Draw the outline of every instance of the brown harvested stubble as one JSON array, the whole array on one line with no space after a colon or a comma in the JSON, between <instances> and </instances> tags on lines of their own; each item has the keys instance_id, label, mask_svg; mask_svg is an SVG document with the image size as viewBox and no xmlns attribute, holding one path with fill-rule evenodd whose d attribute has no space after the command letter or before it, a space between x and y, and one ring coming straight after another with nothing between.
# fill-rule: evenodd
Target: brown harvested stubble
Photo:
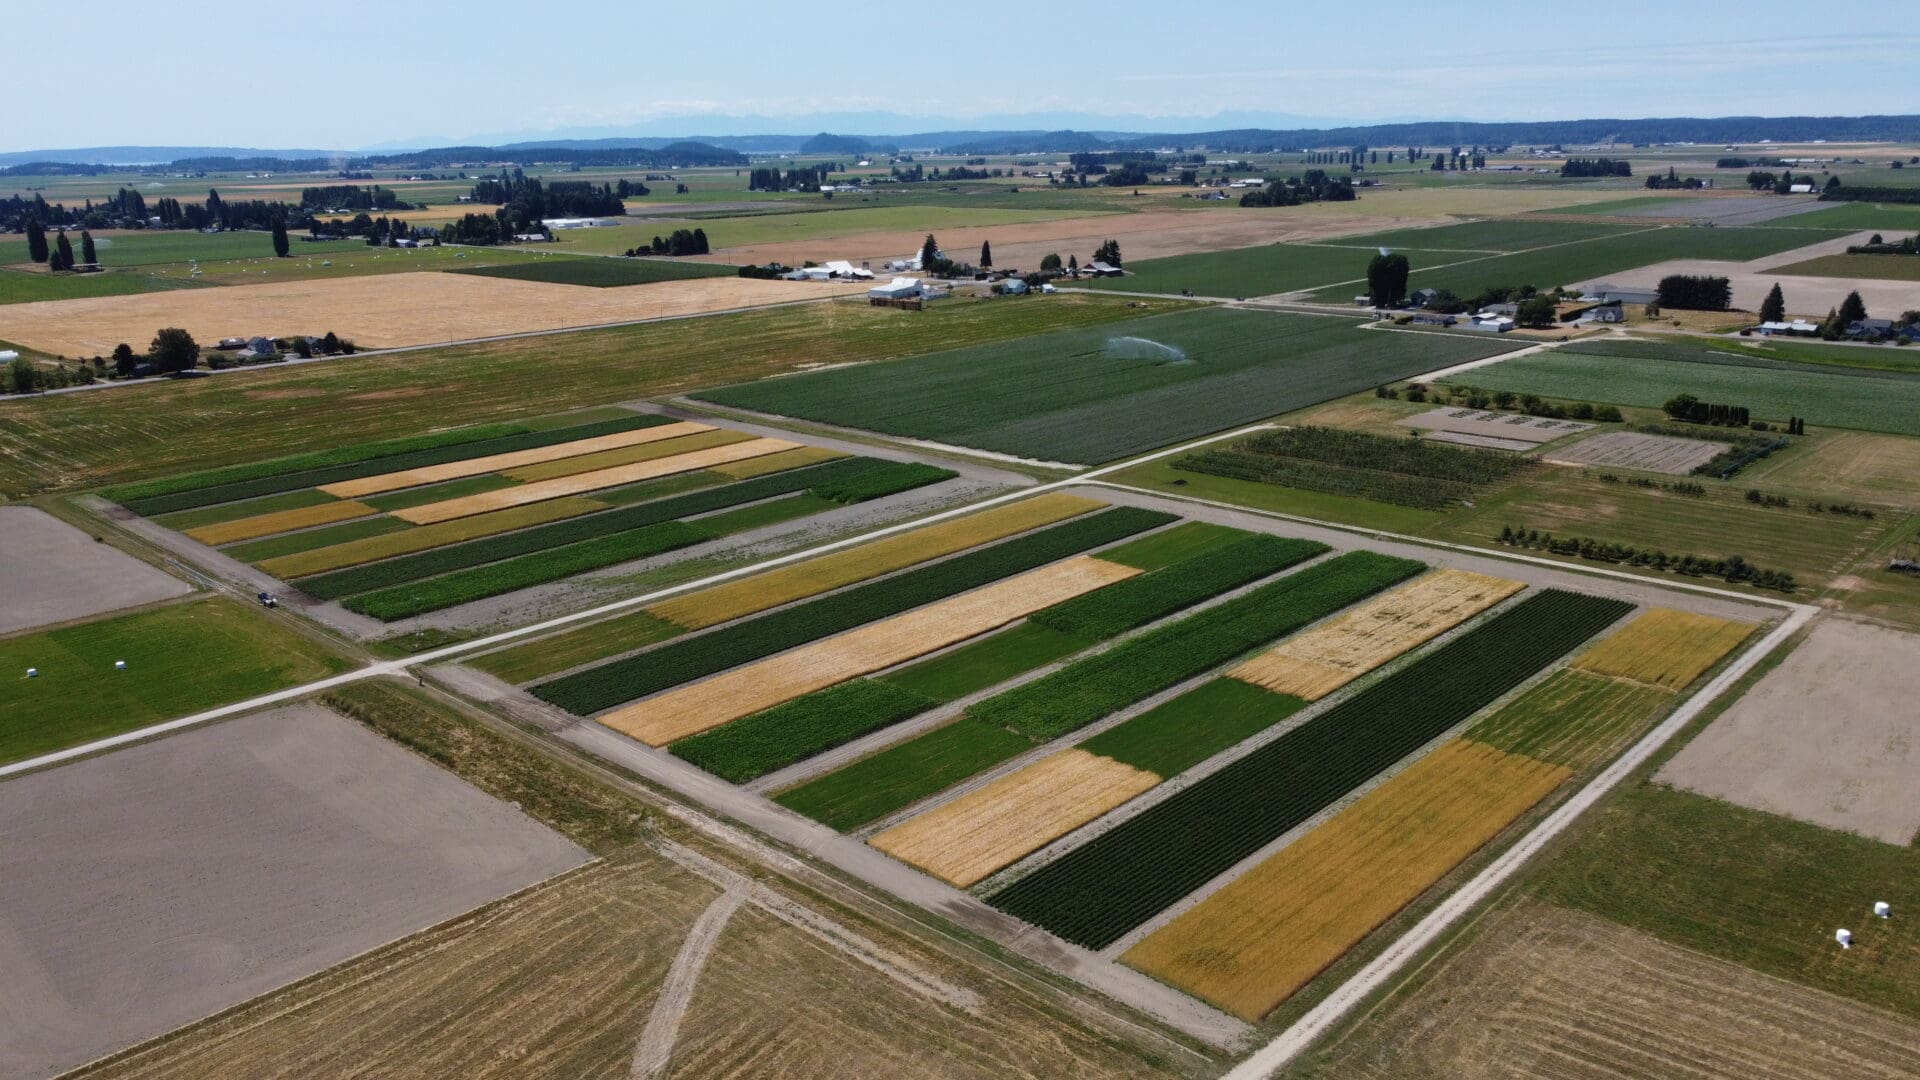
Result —
<instances>
[{"instance_id":1,"label":"brown harvested stubble","mask_svg":"<svg viewBox=\"0 0 1920 1080\"><path fill-rule=\"evenodd\" d=\"M1254 1022L1263 1017L1499 833L1569 776L1570 770L1463 740L1453 740L1135 944L1122 955L1123 962Z\"/></svg>"},{"instance_id":2,"label":"brown harvested stubble","mask_svg":"<svg viewBox=\"0 0 1920 1080\"><path fill-rule=\"evenodd\" d=\"M835 589L1090 512L1107 505L1096 500L1060 493L1052 493L911 531L656 604L646 609L649 614L689 629L703 628Z\"/></svg>"},{"instance_id":3,"label":"brown harvested stubble","mask_svg":"<svg viewBox=\"0 0 1920 1080\"><path fill-rule=\"evenodd\" d=\"M306 576L542 524L608 508L603 504L587 498L564 498L338 544L265 560L257 564L262 570L284 580Z\"/></svg>"},{"instance_id":4,"label":"brown harvested stubble","mask_svg":"<svg viewBox=\"0 0 1920 1080\"><path fill-rule=\"evenodd\" d=\"M554 461L667 440L710 430L710 425L685 422L621 432L512 452L484 456L342 481L320 486L320 490L341 498L354 498Z\"/></svg>"},{"instance_id":5,"label":"brown harvested stubble","mask_svg":"<svg viewBox=\"0 0 1920 1080\"><path fill-rule=\"evenodd\" d=\"M763 438L750 441L502 489L396 510L394 516L415 524L430 524L572 495L577 495L678 473L708 468L717 464L792 450L800 445L783 439Z\"/></svg>"},{"instance_id":6,"label":"brown harvested stubble","mask_svg":"<svg viewBox=\"0 0 1920 1080\"><path fill-rule=\"evenodd\" d=\"M1524 588L1520 582L1454 569L1441 569L1395 589L1307 633L1288 640L1231 671L1229 676L1279 693L1290 694L1313 702L1399 655L1443 633Z\"/></svg>"},{"instance_id":7,"label":"brown harvested stubble","mask_svg":"<svg viewBox=\"0 0 1920 1080\"><path fill-rule=\"evenodd\" d=\"M749 441L756 437L746 432L714 429L685 435L666 441L615 449L501 471L503 476L524 483L535 482L583 473L638 462L655 460L693 451Z\"/></svg>"},{"instance_id":8,"label":"brown harvested stubble","mask_svg":"<svg viewBox=\"0 0 1920 1080\"><path fill-rule=\"evenodd\" d=\"M210 524L186 530L185 535L204 544L218 545L374 515L380 512L374 507L354 501L336 501L229 521Z\"/></svg>"},{"instance_id":9,"label":"brown harvested stubble","mask_svg":"<svg viewBox=\"0 0 1920 1080\"><path fill-rule=\"evenodd\" d=\"M1078 556L825 639L623 707L599 718L601 724L657 747L859 676L889 667L992 630L1049 606L1137 574L1141 571L1088 556Z\"/></svg>"},{"instance_id":10,"label":"brown harvested stubble","mask_svg":"<svg viewBox=\"0 0 1920 1080\"><path fill-rule=\"evenodd\" d=\"M1646 612L1570 661L1571 667L1672 689L1683 689L1751 634L1753 627L1749 624L1673 609L1656 608Z\"/></svg>"},{"instance_id":11,"label":"brown harvested stubble","mask_svg":"<svg viewBox=\"0 0 1920 1080\"><path fill-rule=\"evenodd\" d=\"M872 846L964 889L1161 783L1161 776L1076 748L1070 748L1051 755L874 836Z\"/></svg>"}]
</instances>

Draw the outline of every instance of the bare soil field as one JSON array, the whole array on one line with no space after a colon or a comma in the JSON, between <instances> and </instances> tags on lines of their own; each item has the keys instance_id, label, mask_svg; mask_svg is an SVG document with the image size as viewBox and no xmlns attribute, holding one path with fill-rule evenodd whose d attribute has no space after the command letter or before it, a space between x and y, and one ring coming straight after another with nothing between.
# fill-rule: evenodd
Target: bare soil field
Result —
<instances>
[{"instance_id":1,"label":"bare soil field","mask_svg":"<svg viewBox=\"0 0 1920 1080\"><path fill-rule=\"evenodd\" d=\"M93 542L86 533L38 509L26 506L0 506L0 598L0 635L163 600L190 593L191 586L104 543Z\"/></svg>"},{"instance_id":2,"label":"bare soil field","mask_svg":"<svg viewBox=\"0 0 1920 1080\"><path fill-rule=\"evenodd\" d=\"M1913 706L1920 699L1919 636L1826 615L1788 657L1662 768L1657 777L1666 783L1745 806L1905 846L1920 830L1920 785L1913 782L1920 762L1920 714Z\"/></svg>"},{"instance_id":3,"label":"bare soil field","mask_svg":"<svg viewBox=\"0 0 1920 1080\"><path fill-rule=\"evenodd\" d=\"M1483 436L1529 444L1539 444L1590 429L1594 425L1577 422L1482 410L1449 407L1435 409L1399 420L1398 425L1417 429Z\"/></svg>"},{"instance_id":4,"label":"bare soil field","mask_svg":"<svg viewBox=\"0 0 1920 1080\"><path fill-rule=\"evenodd\" d=\"M1694 468L1710 460L1724 449L1724 444L1700 440L1612 430L1551 452L1547 460L1568 464L1619 467L1678 476L1690 475Z\"/></svg>"},{"instance_id":5,"label":"bare soil field","mask_svg":"<svg viewBox=\"0 0 1920 1080\"><path fill-rule=\"evenodd\" d=\"M565 285L478 275L410 272L385 275L250 286L244 289L200 289L0 306L0 339L51 354L79 357L110 354L120 341L141 349L160 327L182 326L203 344L233 335L335 332L363 347L396 347L693 314L862 292L862 284L707 278L605 288Z\"/></svg>"},{"instance_id":6,"label":"bare soil field","mask_svg":"<svg viewBox=\"0 0 1920 1080\"><path fill-rule=\"evenodd\" d=\"M1430 980L1318 1058L1308 1075L1376 1080L1427 1077L1577 1080L1650 1076L1735 1080L1812 1080L1910 1077L1920 1073L1920 1025L1825 993L1803 988L1674 946L1604 920L1529 900L1488 917L1471 944L1441 958Z\"/></svg>"},{"instance_id":7,"label":"bare soil field","mask_svg":"<svg viewBox=\"0 0 1920 1080\"><path fill-rule=\"evenodd\" d=\"M588 853L522 814L359 725L316 706L298 705L235 720L0 784L0 819L8 822L0 867L0 1076L47 1077L233 1005L586 862Z\"/></svg>"},{"instance_id":8,"label":"bare soil field","mask_svg":"<svg viewBox=\"0 0 1920 1080\"><path fill-rule=\"evenodd\" d=\"M1733 309L1756 312L1775 283L1781 285L1788 315L1822 318L1852 291L1858 290L1869 312L1895 313L1920 307L1920 281L1883 280L1794 274L1794 264L1844 252L1849 245L1866 244L1872 233L1863 232L1826 240L1797 249L1743 262L1696 259L1669 260L1606 276L1608 281L1619 287L1654 289L1663 277L1678 274L1729 277Z\"/></svg>"}]
</instances>

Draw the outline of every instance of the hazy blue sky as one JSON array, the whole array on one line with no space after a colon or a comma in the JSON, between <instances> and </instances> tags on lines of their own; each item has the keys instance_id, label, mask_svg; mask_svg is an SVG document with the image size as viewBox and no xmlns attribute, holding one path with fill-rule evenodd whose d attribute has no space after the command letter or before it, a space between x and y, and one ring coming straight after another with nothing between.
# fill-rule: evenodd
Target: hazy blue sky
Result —
<instances>
[{"instance_id":1,"label":"hazy blue sky","mask_svg":"<svg viewBox=\"0 0 1920 1080\"><path fill-rule=\"evenodd\" d=\"M1204 128L1221 115L1231 124L1386 120L1920 113L1920 33L1903 25L1899 0L1801 2L1676 0L1536 7L1460 3L1106 2L892 3L882 0L747 3L730 0L671 3L334 0L323 4L214 0L178 7L105 0L69 32L42 37L0 108L0 150L116 144L184 144L349 148L410 139L537 138L546 132L587 128L589 135L809 131L842 120L880 134L1032 118L1043 126Z\"/></svg>"}]
</instances>

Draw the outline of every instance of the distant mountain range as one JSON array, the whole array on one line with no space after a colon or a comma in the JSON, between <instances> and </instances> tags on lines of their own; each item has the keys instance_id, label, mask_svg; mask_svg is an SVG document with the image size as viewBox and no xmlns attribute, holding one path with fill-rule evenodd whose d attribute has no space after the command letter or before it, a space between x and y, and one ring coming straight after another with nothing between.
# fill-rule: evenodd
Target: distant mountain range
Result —
<instances>
[{"instance_id":1,"label":"distant mountain range","mask_svg":"<svg viewBox=\"0 0 1920 1080\"><path fill-rule=\"evenodd\" d=\"M0 168L48 161L99 166L166 164L194 159L325 162L385 165L412 163L421 167L490 154L496 159L615 161L619 151L668 151L662 164L686 164L713 147L712 163L733 163L738 155L846 156L907 150L971 154L1032 154L1083 151L1174 148L1232 153L1331 147L1589 145L1684 142L1751 145L1765 141L1920 141L1920 115L1873 116L1592 119L1528 122L1423 121L1339 127L1247 128L1198 132L1046 130L952 130L895 135L787 134L548 139L428 149L333 150L171 146L121 146L54 149L0 153Z\"/></svg>"}]
</instances>

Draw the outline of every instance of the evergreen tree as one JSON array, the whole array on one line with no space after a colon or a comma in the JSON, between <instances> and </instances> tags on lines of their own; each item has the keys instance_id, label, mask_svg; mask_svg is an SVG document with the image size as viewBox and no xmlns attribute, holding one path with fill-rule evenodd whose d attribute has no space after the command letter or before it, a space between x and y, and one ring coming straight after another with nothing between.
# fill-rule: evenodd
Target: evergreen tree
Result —
<instances>
[{"instance_id":1,"label":"evergreen tree","mask_svg":"<svg viewBox=\"0 0 1920 1080\"><path fill-rule=\"evenodd\" d=\"M1070 255L1068 263L1069 272L1077 276L1079 270L1079 266L1077 260L1077 255Z\"/></svg>"},{"instance_id":2,"label":"evergreen tree","mask_svg":"<svg viewBox=\"0 0 1920 1080\"><path fill-rule=\"evenodd\" d=\"M1765 322L1779 322L1784 320L1785 311L1783 291L1779 284L1775 283L1763 302L1759 312L1761 320Z\"/></svg>"},{"instance_id":3,"label":"evergreen tree","mask_svg":"<svg viewBox=\"0 0 1920 1080\"><path fill-rule=\"evenodd\" d=\"M72 247L64 229L57 233L52 269L64 271L71 270L75 264L75 260Z\"/></svg>"},{"instance_id":4,"label":"evergreen tree","mask_svg":"<svg viewBox=\"0 0 1920 1080\"><path fill-rule=\"evenodd\" d=\"M1854 322L1867 318L1868 314L1863 301L1858 291L1852 291L1842 302L1837 313L1837 329L1843 331Z\"/></svg>"},{"instance_id":5,"label":"evergreen tree","mask_svg":"<svg viewBox=\"0 0 1920 1080\"><path fill-rule=\"evenodd\" d=\"M30 259L38 263L46 263L49 258L49 249L44 228L37 217L31 217L27 220L25 228Z\"/></svg>"},{"instance_id":6,"label":"evergreen tree","mask_svg":"<svg viewBox=\"0 0 1920 1080\"><path fill-rule=\"evenodd\" d=\"M939 256L939 249L933 234L928 234L923 243L920 254L921 269L930 271Z\"/></svg>"},{"instance_id":7,"label":"evergreen tree","mask_svg":"<svg viewBox=\"0 0 1920 1080\"><path fill-rule=\"evenodd\" d=\"M129 344L123 342L116 346L112 355L115 374L123 378L131 376L135 369L137 362L135 355Z\"/></svg>"},{"instance_id":8,"label":"evergreen tree","mask_svg":"<svg viewBox=\"0 0 1920 1080\"><path fill-rule=\"evenodd\" d=\"M1370 260L1367 270L1368 292L1373 305L1381 307L1392 306L1405 298L1407 284L1410 274L1410 265L1405 254L1377 254Z\"/></svg>"},{"instance_id":9,"label":"evergreen tree","mask_svg":"<svg viewBox=\"0 0 1920 1080\"><path fill-rule=\"evenodd\" d=\"M704 255L710 253L709 242L703 228L695 228L692 233L692 253Z\"/></svg>"},{"instance_id":10,"label":"evergreen tree","mask_svg":"<svg viewBox=\"0 0 1920 1080\"><path fill-rule=\"evenodd\" d=\"M82 230L81 235L81 261L86 264L97 265L97 256L95 244L89 230Z\"/></svg>"},{"instance_id":11,"label":"evergreen tree","mask_svg":"<svg viewBox=\"0 0 1920 1080\"><path fill-rule=\"evenodd\" d=\"M288 257L290 246L283 213L275 212L272 217L271 223L272 241L273 249L277 257Z\"/></svg>"},{"instance_id":12,"label":"evergreen tree","mask_svg":"<svg viewBox=\"0 0 1920 1080\"><path fill-rule=\"evenodd\" d=\"M989 242L983 241L979 261L980 267L984 269L991 268L993 265L991 251Z\"/></svg>"}]
</instances>

